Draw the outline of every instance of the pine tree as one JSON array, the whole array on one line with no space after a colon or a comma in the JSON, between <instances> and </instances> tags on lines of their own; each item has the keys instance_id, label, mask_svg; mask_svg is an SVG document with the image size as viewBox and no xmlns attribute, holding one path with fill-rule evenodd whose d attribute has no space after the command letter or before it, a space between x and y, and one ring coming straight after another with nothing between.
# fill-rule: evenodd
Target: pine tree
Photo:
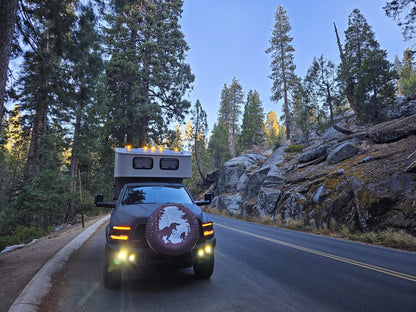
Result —
<instances>
[{"instance_id":1,"label":"pine tree","mask_svg":"<svg viewBox=\"0 0 416 312\"><path fill-rule=\"evenodd\" d=\"M264 121L264 115L262 103L260 99L259 93L255 90L250 90L248 93L246 102L244 110L242 126L241 134L239 138L239 142L240 150L250 149L256 146L262 146L264 143L264 136L265 138L263 119Z\"/></svg>"},{"instance_id":2,"label":"pine tree","mask_svg":"<svg viewBox=\"0 0 416 312\"><path fill-rule=\"evenodd\" d=\"M2 129L2 124L5 111L4 103L8 68L11 51L13 35L17 13L18 4L18 0L0 0L0 67L0 134Z\"/></svg>"},{"instance_id":3,"label":"pine tree","mask_svg":"<svg viewBox=\"0 0 416 312\"><path fill-rule=\"evenodd\" d=\"M71 101L70 112L73 121L73 134L70 159L70 190L73 196L77 198L79 193L77 186L80 179L81 172L89 173L90 163L89 147L96 145L97 138L91 130L94 124L98 123L96 117L99 111L97 108L97 84L102 73L103 69L103 65L100 44L100 38L95 27L96 18L92 8L81 4L79 18L71 37L72 38L69 59L69 63L68 70L72 78L71 89L73 101ZM67 219L69 221L73 219L75 215L75 208L76 204L73 197L68 206Z\"/></svg>"},{"instance_id":4,"label":"pine tree","mask_svg":"<svg viewBox=\"0 0 416 312\"><path fill-rule=\"evenodd\" d=\"M289 139L291 135L291 128L290 124L291 116L291 108L289 96L290 92L296 88L296 81L298 80L295 74L294 53L295 49L291 43L293 39L290 35L291 27L287 13L279 4L275 16L275 23L270 40L269 39L270 47L265 52L271 55L272 60L271 65L271 75L268 77L273 80L272 93L271 99L276 102L283 98L284 102L283 107L287 139Z\"/></svg>"},{"instance_id":5,"label":"pine tree","mask_svg":"<svg viewBox=\"0 0 416 312\"><path fill-rule=\"evenodd\" d=\"M232 154L235 155L236 153L236 143L238 139L238 135L240 130L239 123L240 118L241 114L241 105L244 103L242 87L236 77L234 77L229 87L225 83L221 93L221 100L220 107L218 115L218 121L224 125L228 133L230 148Z\"/></svg>"},{"instance_id":6,"label":"pine tree","mask_svg":"<svg viewBox=\"0 0 416 312\"><path fill-rule=\"evenodd\" d=\"M369 52L363 62L358 75L358 83L355 88L354 99L357 109L357 119L363 123L374 123L384 121L386 118L386 109L390 106L394 104L395 96L395 84L394 79L398 78L396 73L393 69L393 65L387 60L387 54L385 50L376 49L376 50Z\"/></svg>"},{"instance_id":7,"label":"pine tree","mask_svg":"<svg viewBox=\"0 0 416 312\"><path fill-rule=\"evenodd\" d=\"M20 98L22 103L21 111L31 128L31 136L25 171L25 180L28 181L32 177L39 174L46 158L40 151L43 140L48 133L49 121L58 124L66 118L65 114L67 109L68 101L66 88L68 84L61 67L64 58L68 52L68 36L64 35L69 33L75 19L74 4L71 0L62 1L58 0L49 1L43 0L32 4L30 9L32 21L25 23L25 31L32 35L25 38L33 49L25 53L23 68L24 75L20 78L21 90Z\"/></svg>"},{"instance_id":8,"label":"pine tree","mask_svg":"<svg viewBox=\"0 0 416 312\"><path fill-rule=\"evenodd\" d=\"M399 61L396 70L400 74L400 79L398 82L400 85L400 90L403 95L411 95L416 93L416 68L413 59L413 55L412 51L408 48L404 53L403 60L402 64Z\"/></svg>"},{"instance_id":9,"label":"pine tree","mask_svg":"<svg viewBox=\"0 0 416 312\"><path fill-rule=\"evenodd\" d=\"M107 31L107 43L111 49L111 59L107 68L108 86L111 98L110 121L109 126L112 130L112 136L116 138L117 144L122 144L125 139L130 143L141 146L147 144L149 140L157 141L170 122L175 120L182 122L190 104L184 97L194 79L189 65L185 63L186 52L188 48L179 24L183 2L179 0L150 0L152 1L131 2L127 1L117 2L116 11L107 17L112 26Z\"/></svg>"},{"instance_id":10,"label":"pine tree","mask_svg":"<svg viewBox=\"0 0 416 312\"><path fill-rule=\"evenodd\" d=\"M345 32L345 42L343 50L338 37L337 38L339 44L341 57L340 72L339 80L341 80L343 92L347 98L350 105L353 110L356 111L356 105L354 101L354 89L357 83L361 65L369 52L379 48L379 45L375 38L375 35L367 21L358 9L354 9L349 17L347 30Z\"/></svg>"},{"instance_id":11,"label":"pine tree","mask_svg":"<svg viewBox=\"0 0 416 312\"><path fill-rule=\"evenodd\" d=\"M315 119L315 112L317 109L316 105L311 99L308 95L304 86L299 82L298 86L295 90L294 96L293 113L292 118L297 130L301 132L303 138L307 146L309 143L309 135L313 124Z\"/></svg>"},{"instance_id":12,"label":"pine tree","mask_svg":"<svg viewBox=\"0 0 416 312\"><path fill-rule=\"evenodd\" d=\"M23 182L21 178L23 174L24 167L28 144L27 145L28 140L27 133L24 131L19 106L15 105L9 116L9 120L4 124L6 125L5 134L6 143L2 152L3 156L0 162L0 211L9 203L14 193Z\"/></svg>"},{"instance_id":13,"label":"pine tree","mask_svg":"<svg viewBox=\"0 0 416 312\"><path fill-rule=\"evenodd\" d=\"M341 103L340 92L335 65L329 60L325 59L323 55L318 58L314 58L305 78L305 88L313 99L320 103L322 107L329 110L329 115L332 127L337 130L345 134L351 134L351 131L338 126L334 123L334 107Z\"/></svg>"},{"instance_id":14,"label":"pine tree","mask_svg":"<svg viewBox=\"0 0 416 312\"><path fill-rule=\"evenodd\" d=\"M219 168L228 160L232 158L232 156L229 145L228 140L228 133L226 129L222 123L214 124L212 134L209 141L208 150L209 155L211 159L211 167L214 169Z\"/></svg>"},{"instance_id":15,"label":"pine tree","mask_svg":"<svg viewBox=\"0 0 416 312\"><path fill-rule=\"evenodd\" d=\"M199 172L200 177L201 177L204 183L206 179L206 176L203 171L201 164L200 154L199 153L201 149L205 150L205 138L208 131L207 115L201 104L198 99L195 104L195 107L192 112L192 121L194 125L194 131L193 135L194 139L193 149L195 157L195 161ZM201 141L204 143L204 147L200 147L198 143Z\"/></svg>"}]
</instances>

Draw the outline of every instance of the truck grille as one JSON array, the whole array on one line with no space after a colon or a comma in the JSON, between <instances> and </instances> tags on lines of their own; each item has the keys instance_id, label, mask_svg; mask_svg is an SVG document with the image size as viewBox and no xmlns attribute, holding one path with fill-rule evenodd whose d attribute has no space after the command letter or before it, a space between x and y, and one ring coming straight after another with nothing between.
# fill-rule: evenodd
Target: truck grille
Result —
<instances>
[{"instance_id":1,"label":"truck grille","mask_svg":"<svg viewBox=\"0 0 416 312\"><path fill-rule=\"evenodd\" d=\"M138 247L148 247L147 241L146 238L146 226L147 220L137 220L132 226L130 241Z\"/></svg>"}]
</instances>

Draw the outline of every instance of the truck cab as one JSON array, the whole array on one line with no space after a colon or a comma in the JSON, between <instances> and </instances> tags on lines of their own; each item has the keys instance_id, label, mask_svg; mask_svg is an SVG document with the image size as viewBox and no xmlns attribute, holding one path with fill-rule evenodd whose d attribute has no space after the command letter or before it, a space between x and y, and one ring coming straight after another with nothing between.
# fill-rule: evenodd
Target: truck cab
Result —
<instances>
[{"instance_id":1,"label":"truck cab","mask_svg":"<svg viewBox=\"0 0 416 312\"><path fill-rule=\"evenodd\" d=\"M120 284L122 276L121 271L126 269L133 274L139 270L144 270L149 266L179 268L192 267L197 278L208 278L212 275L214 267L214 250L216 241L213 224L208 215L201 210L200 206L211 203L209 194L203 201L195 201L183 184L183 179L190 178L192 171L192 161L190 152L151 148L139 148L135 149L127 147L115 149L114 190L114 202L104 202L102 195L96 195L95 202L96 206L112 208L112 214L106 230L106 242L104 256L103 278L104 286L110 288L115 287Z\"/></svg>"}]
</instances>

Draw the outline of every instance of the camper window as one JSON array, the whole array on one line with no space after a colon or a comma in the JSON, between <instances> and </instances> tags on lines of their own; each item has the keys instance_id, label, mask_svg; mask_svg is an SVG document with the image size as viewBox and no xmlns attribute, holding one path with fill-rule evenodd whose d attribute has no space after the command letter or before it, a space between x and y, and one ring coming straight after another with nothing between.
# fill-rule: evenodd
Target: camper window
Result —
<instances>
[{"instance_id":1,"label":"camper window","mask_svg":"<svg viewBox=\"0 0 416 312\"><path fill-rule=\"evenodd\" d=\"M160 161L160 169L165 170L178 170L179 168L179 159L175 158L161 158Z\"/></svg>"},{"instance_id":2,"label":"camper window","mask_svg":"<svg viewBox=\"0 0 416 312\"><path fill-rule=\"evenodd\" d=\"M135 157L133 160L133 168L136 169L152 169L153 167L153 158L149 157Z\"/></svg>"}]
</instances>

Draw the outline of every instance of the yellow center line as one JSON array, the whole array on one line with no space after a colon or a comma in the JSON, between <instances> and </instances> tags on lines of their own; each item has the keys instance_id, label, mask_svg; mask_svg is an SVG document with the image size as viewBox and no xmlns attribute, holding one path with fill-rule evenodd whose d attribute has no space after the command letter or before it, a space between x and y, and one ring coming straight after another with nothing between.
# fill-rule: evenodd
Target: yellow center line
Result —
<instances>
[{"instance_id":1,"label":"yellow center line","mask_svg":"<svg viewBox=\"0 0 416 312\"><path fill-rule=\"evenodd\" d=\"M307 248L267 237L242 230L216 223L215 222L215 226L217 226L237 232L261 239L281 245L299 250L313 254L332 259L360 267L375 271L396 277L411 281L416 283L416 276L414 276L384 268L361 262L354 260L342 257L319 251Z\"/></svg>"}]
</instances>

